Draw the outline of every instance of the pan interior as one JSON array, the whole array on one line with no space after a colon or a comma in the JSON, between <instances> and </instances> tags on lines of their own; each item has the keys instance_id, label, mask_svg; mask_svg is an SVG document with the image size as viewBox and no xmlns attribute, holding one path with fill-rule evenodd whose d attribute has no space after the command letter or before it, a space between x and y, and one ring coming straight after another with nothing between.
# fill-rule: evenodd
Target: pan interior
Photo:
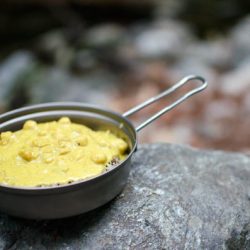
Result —
<instances>
[{"instance_id":1,"label":"pan interior","mask_svg":"<svg viewBox=\"0 0 250 250\"><path fill-rule=\"evenodd\" d=\"M127 142L129 146L129 150L128 155L134 151L136 144L136 133L134 128L132 124L120 115L113 112L108 111L94 107L86 107L86 110L83 106L80 111L78 107L76 110L68 109L57 109L55 106L55 110L51 109L42 111L39 104L39 110L34 110L35 105L32 111L32 107L24 113L17 110L15 115L14 111L11 111L11 119L5 119L10 114L2 115L0 118L0 132L9 131L16 131L22 128L24 122L31 119L41 123L42 122L54 121L59 119L63 116L68 116L72 122L85 125L89 127L94 130L101 130L110 131L114 134L123 139ZM5 122L1 122L2 119Z\"/></svg>"}]
</instances>

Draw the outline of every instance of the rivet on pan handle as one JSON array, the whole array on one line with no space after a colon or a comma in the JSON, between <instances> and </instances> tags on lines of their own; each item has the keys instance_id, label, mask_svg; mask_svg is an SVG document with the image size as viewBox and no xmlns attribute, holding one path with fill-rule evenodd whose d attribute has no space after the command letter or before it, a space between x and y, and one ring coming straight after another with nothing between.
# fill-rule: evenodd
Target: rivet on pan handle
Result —
<instances>
[{"instance_id":1,"label":"rivet on pan handle","mask_svg":"<svg viewBox=\"0 0 250 250\"><path fill-rule=\"evenodd\" d=\"M193 80L197 80L201 82L201 85L189 91L184 95L174 102L157 113L138 126L136 129L137 133L139 131L155 120L181 103L193 95L204 90L207 86L207 81L202 77L200 76L190 75L185 77L168 89L156 96L151 98L148 100L131 109L123 114L124 117L127 117L146 107L151 104L155 102L172 93L184 85Z\"/></svg>"}]
</instances>

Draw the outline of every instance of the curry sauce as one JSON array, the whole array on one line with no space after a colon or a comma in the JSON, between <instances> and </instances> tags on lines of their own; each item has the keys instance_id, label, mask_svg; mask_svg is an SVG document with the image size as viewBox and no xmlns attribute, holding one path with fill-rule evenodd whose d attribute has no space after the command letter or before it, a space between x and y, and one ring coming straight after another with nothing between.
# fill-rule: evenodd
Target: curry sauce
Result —
<instances>
[{"instance_id":1,"label":"curry sauce","mask_svg":"<svg viewBox=\"0 0 250 250\"><path fill-rule=\"evenodd\" d=\"M22 129L15 132L2 132L0 142L0 184L15 186L33 187L38 186L49 186L59 184L63 184L93 177L102 173L106 170L107 164L115 158L122 160L126 157L128 146L126 142L109 131L95 131L85 126L71 122L68 117L62 117L59 121L55 121L43 123L38 123L32 120L26 121Z\"/></svg>"}]
</instances>

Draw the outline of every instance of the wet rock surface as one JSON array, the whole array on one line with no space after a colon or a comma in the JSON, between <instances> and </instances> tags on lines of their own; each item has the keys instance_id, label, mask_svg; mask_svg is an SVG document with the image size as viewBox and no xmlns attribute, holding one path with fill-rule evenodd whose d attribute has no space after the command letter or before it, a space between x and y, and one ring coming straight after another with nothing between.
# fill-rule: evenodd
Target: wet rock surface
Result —
<instances>
[{"instance_id":1,"label":"wet rock surface","mask_svg":"<svg viewBox=\"0 0 250 250\"><path fill-rule=\"evenodd\" d=\"M0 213L0 249L214 249L250 249L250 159L248 155L215 151L202 151L183 146L167 144L149 144L140 146L132 161L132 169L127 186L121 194L110 203L99 209L88 214L62 220L48 221L31 221L10 217Z\"/></svg>"}]
</instances>

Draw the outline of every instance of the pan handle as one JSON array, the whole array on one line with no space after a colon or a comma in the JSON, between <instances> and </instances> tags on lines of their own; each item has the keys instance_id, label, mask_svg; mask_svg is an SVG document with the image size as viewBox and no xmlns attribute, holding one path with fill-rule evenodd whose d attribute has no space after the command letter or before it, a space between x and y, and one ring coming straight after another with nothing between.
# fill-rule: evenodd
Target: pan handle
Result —
<instances>
[{"instance_id":1,"label":"pan handle","mask_svg":"<svg viewBox=\"0 0 250 250\"><path fill-rule=\"evenodd\" d=\"M184 85L193 80L197 80L201 82L201 85L189 91L177 100L154 115L138 126L136 129L137 133L139 131L155 120L181 103L193 95L204 90L207 86L207 82L203 77L194 75L190 75L185 77L168 89L156 96L151 98L144 102L129 110L122 115L125 117L127 117L137 112L151 104L155 102L172 93Z\"/></svg>"}]
</instances>

